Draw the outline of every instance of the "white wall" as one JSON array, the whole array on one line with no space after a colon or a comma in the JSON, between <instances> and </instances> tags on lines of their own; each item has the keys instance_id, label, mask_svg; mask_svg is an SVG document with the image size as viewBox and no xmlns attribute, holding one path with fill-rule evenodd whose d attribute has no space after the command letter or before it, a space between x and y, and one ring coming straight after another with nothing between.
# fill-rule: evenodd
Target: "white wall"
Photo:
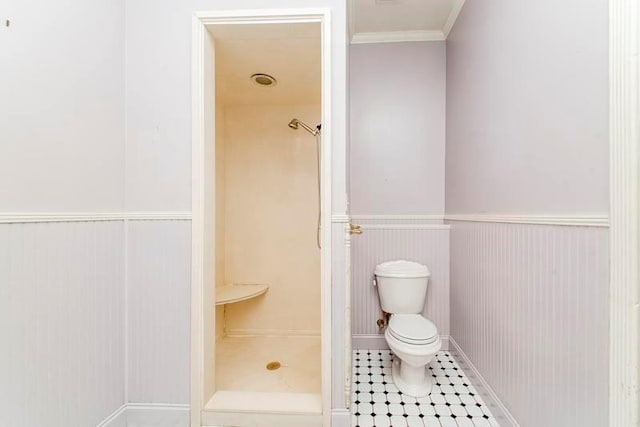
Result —
<instances>
[{"instance_id":1,"label":"white wall","mask_svg":"<svg viewBox=\"0 0 640 427\"><path fill-rule=\"evenodd\" d=\"M0 214L34 212L120 212L124 204L124 1L94 1L89 3L75 0L50 1L4 2L2 6L3 23L0 32ZM125 403L124 226L122 221L89 222L28 223L0 224L0 342L0 424L8 426L95 426ZM4 18L11 21L10 27L5 27Z\"/></svg>"},{"instance_id":2,"label":"white wall","mask_svg":"<svg viewBox=\"0 0 640 427\"><path fill-rule=\"evenodd\" d=\"M119 211L123 208L124 157L124 1L97 1L89 3L75 0L55 2L35 0L30 2L17 1L3 2L0 57L0 130L0 212L74 212ZM12 22L8 28L4 23L5 17Z\"/></svg>"},{"instance_id":3,"label":"white wall","mask_svg":"<svg viewBox=\"0 0 640 427\"><path fill-rule=\"evenodd\" d=\"M444 209L445 101L445 42L418 42L414 43L386 43L353 45L350 51L350 98L351 134L350 157L350 206L352 214L442 214Z\"/></svg>"},{"instance_id":4,"label":"white wall","mask_svg":"<svg viewBox=\"0 0 640 427\"><path fill-rule=\"evenodd\" d=\"M590 1L570 0L566 1L506 2L486 0L469 2L465 5L447 41L447 142L446 165L446 211L451 214L470 213L602 213L608 211L608 3L604 0Z\"/></svg>"}]
</instances>

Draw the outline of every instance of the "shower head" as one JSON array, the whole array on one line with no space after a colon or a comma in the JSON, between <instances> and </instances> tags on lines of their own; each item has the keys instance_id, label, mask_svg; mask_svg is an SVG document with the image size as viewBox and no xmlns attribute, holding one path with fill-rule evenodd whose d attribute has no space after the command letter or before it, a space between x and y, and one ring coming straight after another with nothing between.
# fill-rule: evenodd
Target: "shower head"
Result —
<instances>
[{"instance_id":1,"label":"shower head","mask_svg":"<svg viewBox=\"0 0 640 427\"><path fill-rule=\"evenodd\" d=\"M296 130L301 126L307 131L313 135L316 136L321 133L320 132L320 125L316 126L316 129L312 128L303 122L295 118L294 118L288 123L288 127L292 129Z\"/></svg>"}]
</instances>

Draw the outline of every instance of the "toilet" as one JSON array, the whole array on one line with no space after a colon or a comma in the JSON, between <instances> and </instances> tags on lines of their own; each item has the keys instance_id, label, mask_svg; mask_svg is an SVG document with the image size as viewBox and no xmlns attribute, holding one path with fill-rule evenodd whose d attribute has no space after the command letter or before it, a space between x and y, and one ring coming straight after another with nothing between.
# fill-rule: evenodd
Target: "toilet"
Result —
<instances>
[{"instance_id":1,"label":"toilet","mask_svg":"<svg viewBox=\"0 0 640 427\"><path fill-rule=\"evenodd\" d=\"M402 393L412 397L424 397L430 393L432 386L432 377L427 371L427 366L441 348L442 344L436 326L421 314L426 300L426 294L430 273L427 267L416 262L397 260L376 265L374 285L377 289L382 310L391 315L385 333L385 339L395 357L392 366L392 378L395 385Z\"/></svg>"}]
</instances>

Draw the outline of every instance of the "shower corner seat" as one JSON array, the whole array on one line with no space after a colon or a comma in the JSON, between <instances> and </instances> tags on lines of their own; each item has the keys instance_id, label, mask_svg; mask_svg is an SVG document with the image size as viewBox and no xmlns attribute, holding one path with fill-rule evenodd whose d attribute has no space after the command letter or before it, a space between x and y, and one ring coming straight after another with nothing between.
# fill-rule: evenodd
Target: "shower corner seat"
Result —
<instances>
[{"instance_id":1,"label":"shower corner seat","mask_svg":"<svg viewBox=\"0 0 640 427\"><path fill-rule=\"evenodd\" d=\"M270 285L262 284L228 284L220 287L216 287L215 291L216 299L216 306L221 305L239 302L260 296L268 291Z\"/></svg>"}]
</instances>

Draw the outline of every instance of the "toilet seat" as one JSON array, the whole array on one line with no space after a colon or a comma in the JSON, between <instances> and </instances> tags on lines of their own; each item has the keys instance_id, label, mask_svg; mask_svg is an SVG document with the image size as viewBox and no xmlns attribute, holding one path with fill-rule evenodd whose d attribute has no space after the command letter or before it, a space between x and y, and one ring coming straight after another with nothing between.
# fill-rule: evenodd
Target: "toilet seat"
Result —
<instances>
[{"instance_id":1,"label":"toilet seat","mask_svg":"<svg viewBox=\"0 0 640 427\"><path fill-rule=\"evenodd\" d=\"M433 343L437 341L439 337L436 326L429 320L418 314L396 314L391 316L388 326L388 330L389 334L399 341L407 344L416 345L425 345Z\"/></svg>"}]
</instances>

